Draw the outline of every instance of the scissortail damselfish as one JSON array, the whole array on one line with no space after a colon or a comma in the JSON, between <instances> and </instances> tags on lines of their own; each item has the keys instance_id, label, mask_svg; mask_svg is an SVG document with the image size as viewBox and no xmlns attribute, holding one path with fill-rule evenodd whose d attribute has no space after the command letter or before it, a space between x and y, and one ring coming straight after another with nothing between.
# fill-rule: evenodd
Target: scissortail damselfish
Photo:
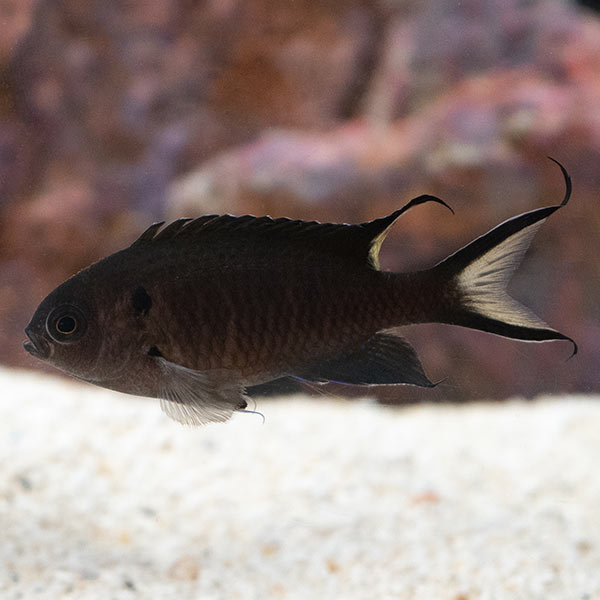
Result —
<instances>
[{"instance_id":1,"label":"scissortail damselfish","mask_svg":"<svg viewBox=\"0 0 600 600\"><path fill-rule=\"evenodd\" d=\"M572 186L566 170L559 164L567 186L562 204L530 211L504 222L428 270L406 273L383 272L379 269L378 251L391 225L408 209L427 202L446 203L430 195L419 196L388 216L361 224L336 224L253 216L212 215L153 224L129 247L95 263L64 282L41 302L25 331L29 339L23 345L29 353L86 382L127 393L159 398L166 414L187 425L227 420L234 411L246 409L245 388L285 376L320 382L330 381L362 385L397 385L433 386L412 347L397 334L397 328L414 323L436 322L463 326L526 341L569 340L577 350L574 340L554 330L506 293L507 285L541 223L569 201Z\"/></svg>"}]
</instances>

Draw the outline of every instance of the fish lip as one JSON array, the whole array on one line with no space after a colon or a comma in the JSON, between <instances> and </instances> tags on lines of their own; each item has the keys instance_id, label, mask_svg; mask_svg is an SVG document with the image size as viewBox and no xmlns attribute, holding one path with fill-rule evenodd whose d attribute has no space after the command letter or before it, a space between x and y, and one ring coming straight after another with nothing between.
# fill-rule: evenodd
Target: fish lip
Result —
<instances>
[{"instance_id":1,"label":"fish lip","mask_svg":"<svg viewBox=\"0 0 600 600\"><path fill-rule=\"evenodd\" d=\"M29 339L23 342L23 348L31 355L39 359L44 360L50 357L51 353L51 348L47 342L28 328L26 328L25 333Z\"/></svg>"}]
</instances>

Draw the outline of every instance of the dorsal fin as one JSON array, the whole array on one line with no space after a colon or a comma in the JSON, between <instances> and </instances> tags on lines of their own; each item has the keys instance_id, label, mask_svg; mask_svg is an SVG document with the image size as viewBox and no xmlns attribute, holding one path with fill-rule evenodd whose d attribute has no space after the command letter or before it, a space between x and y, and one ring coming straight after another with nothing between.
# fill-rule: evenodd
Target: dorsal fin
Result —
<instances>
[{"instance_id":1,"label":"dorsal fin","mask_svg":"<svg viewBox=\"0 0 600 600\"><path fill-rule=\"evenodd\" d=\"M312 250L318 248L361 261L367 261L375 269L379 268L378 254L382 243L389 229L396 219L410 208L426 202L435 202L443 205L452 210L445 202L433 196L423 195L411 200L403 207L385 217L361 224L339 224L297 220L286 218L257 217L248 215L238 217L230 215L206 215L195 219L183 218L174 221L162 229L164 222L152 224L131 246L136 247L147 244L155 244L175 241L179 243L200 243L216 235L227 235L260 236L261 241L275 242L279 240L288 243L297 241L309 243Z\"/></svg>"},{"instance_id":2,"label":"dorsal fin","mask_svg":"<svg viewBox=\"0 0 600 600\"><path fill-rule=\"evenodd\" d=\"M389 215L361 225L368 233L370 241L368 255L368 260L372 267L379 270L379 252L382 244L390 228L398 217L415 206L428 202L435 202L444 206L450 210L454 214L453 209L446 203L437 197L429 195L421 195L409 201L406 205Z\"/></svg>"},{"instance_id":3,"label":"dorsal fin","mask_svg":"<svg viewBox=\"0 0 600 600\"><path fill-rule=\"evenodd\" d=\"M130 246L131 247L137 246L149 242L154 239L156 232L161 228L164 223L164 221L151 224Z\"/></svg>"}]
</instances>

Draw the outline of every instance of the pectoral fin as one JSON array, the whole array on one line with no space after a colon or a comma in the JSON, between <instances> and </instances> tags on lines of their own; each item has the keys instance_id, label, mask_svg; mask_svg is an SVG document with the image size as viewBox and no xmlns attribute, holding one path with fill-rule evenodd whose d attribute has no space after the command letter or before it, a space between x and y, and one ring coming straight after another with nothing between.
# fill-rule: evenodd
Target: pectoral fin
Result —
<instances>
[{"instance_id":1,"label":"pectoral fin","mask_svg":"<svg viewBox=\"0 0 600 600\"><path fill-rule=\"evenodd\" d=\"M328 381L341 383L365 385L372 384L409 384L424 387L432 387L436 384L431 382L425 374L419 359L415 351L406 340L400 337L388 334L376 334L363 345L345 352L341 355L327 360L323 360L296 374L297 377L311 381L324 382Z\"/></svg>"},{"instance_id":2,"label":"pectoral fin","mask_svg":"<svg viewBox=\"0 0 600 600\"><path fill-rule=\"evenodd\" d=\"M236 378L219 371L196 371L169 361L162 357L156 357L161 373L159 390L161 409L171 418L180 423L190 425L199 425L211 422L223 422L229 419L234 411L244 409L247 405L243 392L243 385L234 383Z\"/></svg>"}]
</instances>

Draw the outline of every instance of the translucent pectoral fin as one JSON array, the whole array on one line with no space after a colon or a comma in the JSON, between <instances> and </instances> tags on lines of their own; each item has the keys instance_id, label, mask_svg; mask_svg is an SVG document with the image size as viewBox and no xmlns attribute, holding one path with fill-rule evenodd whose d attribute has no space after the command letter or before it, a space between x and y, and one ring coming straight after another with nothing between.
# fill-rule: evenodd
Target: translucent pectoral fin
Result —
<instances>
[{"instance_id":1,"label":"translucent pectoral fin","mask_svg":"<svg viewBox=\"0 0 600 600\"><path fill-rule=\"evenodd\" d=\"M236 378L219 371L196 371L169 361L161 357L156 357L161 373L159 390L161 409L171 418L180 423L190 425L199 425L211 422L223 422L228 420L235 411L246 408L247 403L243 393L244 389L242 385L234 382Z\"/></svg>"},{"instance_id":2,"label":"translucent pectoral fin","mask_svg":"<svg viewBox=\"0 0 600 600\"><path fill-rule=\"evenodd\" d=\"M296 374L297 377L311 381L323 382L328 381L342 383L363 385L408 384L424 387L432 387L436 384L431 382L425 374L419 359L415 351L406 340L398 336L381 333L373 336L362 346L348 350L341 355L327 360L323 360Z\"/></svg>"}]
</instances>

